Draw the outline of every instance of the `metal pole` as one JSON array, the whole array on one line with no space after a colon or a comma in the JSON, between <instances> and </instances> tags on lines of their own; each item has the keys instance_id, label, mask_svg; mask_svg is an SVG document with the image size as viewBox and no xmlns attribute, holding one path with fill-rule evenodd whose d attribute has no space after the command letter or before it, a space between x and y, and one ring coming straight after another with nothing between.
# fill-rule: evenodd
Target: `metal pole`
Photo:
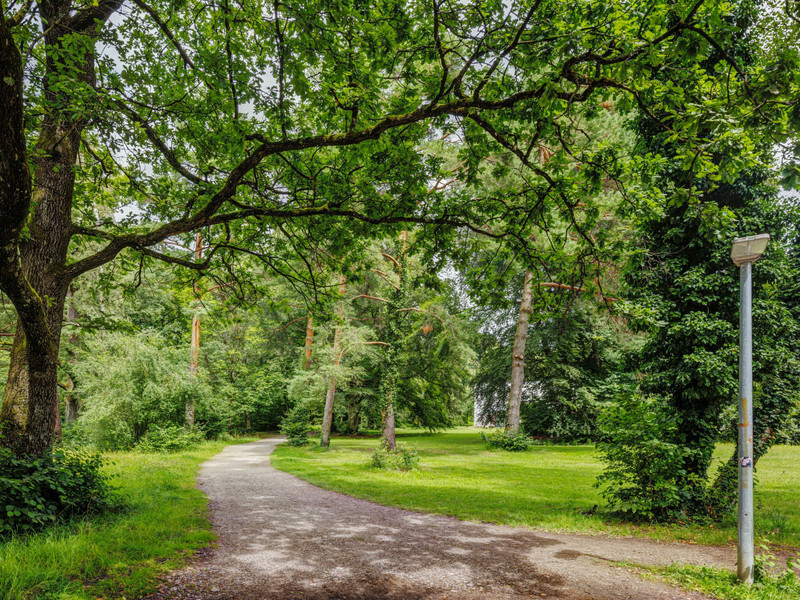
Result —
<instances>
[{"instance_id":1,"label":"metal pole","mask_svg":"<svg viewBox=\"0 0 800 600\"><path fill-rule=\"evenodd\" d=\"M740 265L740 342L738 447L739 451L738 484L738 577L741 582L748 584L753 583L754 549L753 504L753 438L752 383L752 262L746 262Z\"/></svg>"}]
</instances>

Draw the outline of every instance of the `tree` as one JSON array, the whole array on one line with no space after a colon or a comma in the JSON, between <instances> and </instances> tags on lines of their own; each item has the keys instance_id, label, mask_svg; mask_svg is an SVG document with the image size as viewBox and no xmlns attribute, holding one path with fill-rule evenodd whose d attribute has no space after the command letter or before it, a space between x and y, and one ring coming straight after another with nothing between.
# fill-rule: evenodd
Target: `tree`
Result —
<instances>
[{"instance_id":1,"label":"tree","mask_svg":"<svg viewBox=\"0 0 800 600\"><path fill-rule=\"evenodd\" d=\"M329 377L326 393L321 433L320 444L325 447L330 446L330 434L333 417L333 410L336 387L337 375L335 371L339 367L342 357L342 346L341 333L342 323L338 321L335 327L333 346L333 371ZM342 297L339 303L339 308L336 315L341 322L344 318L344 296L346 292L346 277L343 275L339 275L339 295Z\"/></svg>"},{"instance_id":2,"label":"tree","mask_svg":"<svg viewBox=\"0 0 800 600\"><path fill-rule=\"evenodd\" d=\"M529 270L525 270L522 297L512 350L512 355L510 387L506 425L506 431L514 434L518 433L520 425L520 410L523 389L525 365L525 348L528 335L529 319L532 308L532 285L533 273Z\"/></svg>"},{"instance_id":3,"label":"tree","mask_svg":"<svg viewBox=\"0 0 800 600\"><path fill-rule=\"evenodd\" d=\"M127 14L120 12L121 0L46 0L37 3L9 0L0 4L0 120L6 133L0 141L0 289L13 303L18 319L3 406L4 442L18 453L40 453L51 445L56 417L57 358L67 288L76 278L116 259L161 260L200 271L230 265L233 253L256 253L278 273L285 274L283 259L268 243L250 241L283 228L282 254L298 252L299 229L322 226L340 244L375 235L374 228L423 225L438 244L446 243L452 228L468 228L524 247L529 234L525 215L535 209L529 198L559 206L579 231L594 216L590 208L578 209L579 200L601 170L613 163L598 144L593 155L597 169L574 170L569 160L570 140L560 139L559 120L585 104L587 111L615 93L648 112L655 106L674 115L669 125L688 152L698 152L690 169L736 171L740 153L713 164L693 126L713 113L753 121L749 109L733 110L737 102L758 105L777 77L748 77L732 56L724 57L739 77L696 72L708 49L737 33L724 20L722 3L656 2L639 11L637 5L543 1L454 7L435 1L423 4L386 0L374 4L307 2L275 4L266 16L262 4L218 5L135 1ZM463 180L476 183L485 155L502 146L530 167L530 194L513 205L493 199L474 184L468 195L428 190L427 183L437 178L439 166L417 148L421 139L457 131L466 132ZM510 115L534 125L560 152L547 169L529 163L527 141L517 140ZM202 229L208 241L206 258L199 262L165 248L164 241ZM667 67L700 82L682 95L652 74ZM97 208L106 205L114 215L131 204L138 209L124 218L103 216ZM510 212L515 216L502 231L484 226ZM777 104L765 104L756 117L783 109Z\"/></svg>"}]
</instances>

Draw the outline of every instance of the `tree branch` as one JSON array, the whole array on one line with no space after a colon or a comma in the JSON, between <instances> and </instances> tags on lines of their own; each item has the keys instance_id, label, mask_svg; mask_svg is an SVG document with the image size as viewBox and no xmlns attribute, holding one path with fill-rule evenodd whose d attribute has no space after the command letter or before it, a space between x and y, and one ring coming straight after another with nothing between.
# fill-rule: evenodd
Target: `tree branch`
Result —
<instances>
[{"instance_id":1,"label":"tree branch","mask_svg":"<svg viewBox=\"0 0 800 600\"><path fill-rule=\"evenodd\" d=\"M160 17L156 10L143 0L133 0L134 4L144 11L154 20L161 30L173 45L186 65L190 67L192 70L196 70L195 64L185 51L167 25Z\"/></svg>"}]
</instances>

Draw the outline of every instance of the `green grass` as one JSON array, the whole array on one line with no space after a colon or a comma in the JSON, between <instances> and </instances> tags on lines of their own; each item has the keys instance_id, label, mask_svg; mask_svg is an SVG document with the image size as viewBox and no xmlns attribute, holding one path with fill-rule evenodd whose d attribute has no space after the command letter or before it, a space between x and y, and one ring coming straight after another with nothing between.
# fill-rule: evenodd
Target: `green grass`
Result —
<instances>
[{"instance_id":1,"label":"green grass","mask_svg":"<svg viewBox=\"0 0 800 600\"><path fill-rule=\"evenodd\" d=\"M273 455L272 465L317 485L387 505L453 516L461 519L483 521L555 531L601 532L613 535L634 535L715 545L734 543L736 536L735 520L717 526L685 525L635 525L617 518L606 509L602 498L593 484L602 467L593 446L536 446L530 451L519 453L487 450L478 429L460 428L443 433L433 434L403 431L397 439L420 452L420 470L408 472L377 471L369 466L370 452L379 445L377 439L333 438L331 451L307 448L278 447ZM758 536L788 547L800 548L800 468L800 447L774 447L758 466L756 531ZM731 454L732 446L721 445L717 452L719 461Z\"/></svg>"},{"instance_id":2,"label":"green grass","mask_svg":"<svg viewBox=\"0 0 800 600\"><path fill-rule=\"evenodd\" d=\"M107 470L127 505L125 510L116 514L68 525L61 525L36 535L15 538L0 544L0 598L11 600L84 600L102 598L133 598L153 590L158 575L179 566L199 548L207 545L214 539L207 516L205 496L194 486L198 465L221 450L231 442L208 442L195 449L171 454L113 453L107 455Z\"/></svg>"},{"instance_id":3,"label":"green grass","mask_svg":"<svg viewBox=\"0 0 800 600\"><path fill-rule=\"evenodd\" d=\"M660 569L636 569L641 574L652 573L670 583L678 585L689 591L697 591L721 600L797 600L800 596L800 582L794 573L787 571L780 575L766 576L751 586L739 584L735 574L729 571L715 568L694 566L680 566L675 565Z\"/></svg>"}]
</instances>

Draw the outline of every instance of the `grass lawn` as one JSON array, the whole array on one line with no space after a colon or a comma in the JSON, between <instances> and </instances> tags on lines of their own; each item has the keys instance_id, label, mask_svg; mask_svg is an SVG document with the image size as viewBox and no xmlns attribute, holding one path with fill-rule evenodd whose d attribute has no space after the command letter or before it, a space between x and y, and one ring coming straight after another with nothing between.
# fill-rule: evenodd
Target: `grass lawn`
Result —
<instances>
[{"instance_id":1,"label":"grass lawn","mask_svg":"<svg viewBox=\"0 0 800 600\"><path fill-rule=\"evenodd\" d=\"M208 442L195 449L172 454L113 453L105 456L109 463L106 467L128 507L121 513L88 521L59 526L39 534L12 539L0 544L0 598L7 600L84 600L133 598L152 590L159 574L177 567L198 548L208 545L214 539L207 516L205 496L194 486L199 464L216 454L232 442Z\"/></svg>"},{"instance_id":2,"label":"grass lawn","mask_svg":"<svg viewBox=\"0 0 800 600\"><path fill-rule=\"evenodd\" d=\"M331 450L279 446L273 455L272 464L313 484L388 505L453 516L463 519L524 526L554 531L599 532L615 535L632 535L716 545L736 542L735 520L716 526L682 525L635 525L616 519L605 507L604 501L593 484L602 467L593 446L536 446L530 451L519 453L489 450L480 438L480 429L459 428L442 433L400 432L397 440L419 452L421 469L409 472L382 471L369 467L369 456L379 443L375 438L333 438ZM800 549L800 447L775 447L759 463L757 471L758 483L755 491L757 541L767 537L773 543ZM720 460L730 455L733 446L721 445L717 453Z\"/></svg>"}]
</instances>

